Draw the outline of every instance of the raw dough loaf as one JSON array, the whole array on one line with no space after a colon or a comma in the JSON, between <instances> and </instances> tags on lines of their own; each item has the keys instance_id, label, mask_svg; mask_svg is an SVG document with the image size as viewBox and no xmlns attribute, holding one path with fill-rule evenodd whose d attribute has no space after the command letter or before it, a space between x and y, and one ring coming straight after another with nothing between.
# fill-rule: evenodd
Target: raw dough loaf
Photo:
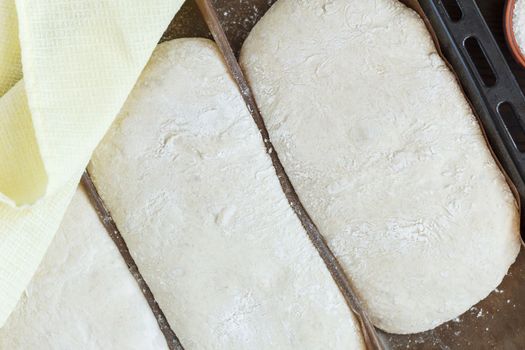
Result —
<instances>
[{"instance_id":1,"label":"raw dough loaf","mask_svg":"<svg viewBox=\"0 0 525 350\"><path fill-rule=\"evenodd\" d=\"M84 350L117 349L156 350L169 348L145 299L114 244L100 222L86 195L82 190L78 190L74 197L60 228L42 263L16 308L0 331L0 349L19 350L63 350L80 349Z\"/></svg>"},{"instance_id":2,"label":"raw dough loaf","mask_svg":"<svg viewBox=\"0 0 525 350\"><path fill-rule=\"evenodd\" d=\"M480 128L454 78L438 54L422 21L415 12L394 0L364 0L342 1L318 0L279 0L258 23L247 39L242 50L241 61L251 83L275 148L301 200L352 280L374 323L388 332L407 333L427 330L459 315L491 292L500 282L519 251L518 213L515 201L484 140Z\"/></svg>"},{"instance_id":3,"label":"raw dough loaf","mask_svg":"<svg viewBox=\"0 0 525 350\"><path fill-rule=\"evenodd\" d=\"M109 208L141 271L185 349L362 349L361 337L353 317L339 291L284 196L258 131L214 44L206 39L180 39L160 44L119 116L93 157L90 169L100 193Z\"/></svg>"}]
</instances>

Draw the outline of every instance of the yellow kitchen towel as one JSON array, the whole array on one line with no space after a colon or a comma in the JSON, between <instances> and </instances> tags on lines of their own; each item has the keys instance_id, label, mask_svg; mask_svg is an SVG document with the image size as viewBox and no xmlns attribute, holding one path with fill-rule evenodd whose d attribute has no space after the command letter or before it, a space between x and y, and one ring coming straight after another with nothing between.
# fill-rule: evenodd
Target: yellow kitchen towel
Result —
<instances>
[{"instance_id":1,"label":"yellow kitchen towel","mask_svg":"<svg viewBox=\"0 0 525 350\"><path fill-rule=\"evenodd\" d=\"M0 96L1 96L22 77L22 71L20 55L20 51L18 37L18 30L17 19L14 0L0 0Z\"/></svg>"},{"instance_id":2,"label":"yellow kitchen towel","mask_svg":"<svg viewBox=\"0 0 525 350\"><path fill-rule=\"evenodd\" d=\"M0 0L0 327L5 322L42 258L60 222L81 175L94 149L120 109L163 32L182 4L182 0Z\"/></svg>"}]
</instances>

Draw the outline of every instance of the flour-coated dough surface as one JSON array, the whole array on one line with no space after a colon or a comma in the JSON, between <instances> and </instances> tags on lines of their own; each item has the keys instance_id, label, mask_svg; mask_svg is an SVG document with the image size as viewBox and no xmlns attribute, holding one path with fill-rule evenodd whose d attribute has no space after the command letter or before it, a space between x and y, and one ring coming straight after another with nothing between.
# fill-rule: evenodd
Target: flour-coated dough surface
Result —
<instances>
[{"instance_id":1,"label":"flour-coated dough surface","mask_svg":"<svg viewBox=\"0 0 525 350\"><path fill-rule=\"evenodd\" d=\"M214 44L206 39L181 39L160 44L117 120L95 153L90 169L98 189L123 235L135 260L172 327L186 349L361 349L363 345L358 328L342 296L285 198L258 131Z\"/></svg>"},{"instance_id":2,"label":"flour-coated dough surface","mask_svg":"<svg viewBox=\"0 0 525 350\"><path fill-rule=\"evenodd\" d=\"M62 223L42 263L14 311L0 331L0 349L11 350L63 350L80 349L85 350L118 349L155 350L169 349L150 308L117 249L99 220L84 191L80 188L73 198Z\"/></svg>"},{"instance_id":3,"label":"flour-coated dough surface","mask_svg":"<svg viewBox=\"0 0 525 350\"><path fill-rule=\"evenodd\" d=\"M301 200L352 280L374 323L388 332L407 333L427 330L458 316L487 295L499 284L519 251L518 212L514 198L487 147L477 122L455 79L438 54L422 21L416 13L395 0L361 0L341 1L319 0L278 0L251 32L242 49L241 62L251 84L274 146Z\"/></svg>"},{"instance_id":4,"label":"flour-coated dough surface","mask_svg":"<svg viewBox=\"0 0 525 350\"><path fill-rule=\"evenodd\" d=\"M513 12L513 29L515 37L521 52L525 55L525 0L515 0L515 6Z\"/></svg>"}]
</instances>

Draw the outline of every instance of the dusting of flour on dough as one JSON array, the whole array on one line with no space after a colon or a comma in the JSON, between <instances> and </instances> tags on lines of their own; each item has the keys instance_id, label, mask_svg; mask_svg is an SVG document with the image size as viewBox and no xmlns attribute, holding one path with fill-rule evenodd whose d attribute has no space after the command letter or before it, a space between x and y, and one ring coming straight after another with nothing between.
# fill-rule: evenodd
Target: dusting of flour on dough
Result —
<instances>
[{"instance_id":1,"label":"dusting of flour on dough","mask_svg":"<svg viewBox=\"0 0 525 350\"><path fill-rule=\"evenodd\" d=\"M525 0L516 0L514 9L513 14L513 29L515 37L521 51L525 56Z\"/></svg>"},{"instance_id":2,"label":"dusting of flour on dough","mask_svg":"<svg viewBox=\"0 0 525 350\"><path fill-rule=\"evenodd\" d=\"M0 331L0 349L13 350L40 349L84 349L88 350L109 349L126 349L167 350L168 347L155 318L136 282L133 278L114 244L99 220L97 214L83 190L79 189L74 196L62 223L39 268L14 311Z\"/></svg>"},{"instance_id":3,"label":"dusting of flour on dough","mask_svg":"<svg viewBox=\"0 0 525 350\"><path fill-rule=\"evenodd\" d=\"M257 128L223 62L214 43L202 39L181 39L160 44L115 123L95 153L90 168L90 173L157 301L184 347L199 349L286 349L297 348L364 349L359 327L340 292L287 201Z\"/></svg>"},{"instance_id":4,"label":"dusting of flour on dough","mask_svg":"<svg viewBox=\"0 0 525 350\"><path fill-rule=\"evenodd\" d=\"M395 0L332 1L328 0L279 0L255 26L243 46L240 60L250 82L275 149L301 201L352 281L374 324L391 333L413 333L430 329L461 314L489 294L501 281L520 249L518 211L513 195L487 147L479 126L453 75L439 56L424 23L415 12Z\"/></svg>"}]
</instances>

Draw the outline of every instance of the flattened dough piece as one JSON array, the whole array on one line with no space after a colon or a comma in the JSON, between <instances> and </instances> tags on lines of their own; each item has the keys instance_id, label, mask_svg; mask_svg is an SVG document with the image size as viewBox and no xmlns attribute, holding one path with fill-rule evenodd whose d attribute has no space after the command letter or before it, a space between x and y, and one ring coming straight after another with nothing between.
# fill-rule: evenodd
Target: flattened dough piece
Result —
<instances>
[{"instance_id":1,"label":"flattened dough piece","mask_svg":"<svg viewBox=\"0 0 525 350\"><path fill-rule=\"evenodd\" d=\"M143 275L183 346L190 349L360 349L363 345L357 326L342 296L285 198L258 131L214 44L206 39L181 39L160 44L117 120L95 153L90 168L99 192L110 209Z\"/></svg>"},{"instance_id":2,"label":"flattened dough piece","mask_svg":"<svg viewBox=\"0 0 525 350\"><path fill-rule=\"evenodd\" d=\"M482 136L479 126L453 76L437 53L423 22L416 13L394 0L311 1L279 0L258 23L247 39L242 50L241 61L251 83L274 145L301 200L354 283L374 323L388 332L407 333L428 330L459 315L492 291L500 282L519 251L518 214L515 201Z\"/></svg>"},{"instance_id":3,"label":"flattened dough piece","mask_svg":"<svg viewBox=\"0 0 525 350\"><path fill-rule=\"evenodd\" d=\"M99 220L84 191L79 189L75 195L62 223L42 263L16 308L0 332L0 349L19 350L122 349L150 350L167 349L167 345L153 314L133 277L129 272L123 259Z\"/></svg>"}]
</instances>

